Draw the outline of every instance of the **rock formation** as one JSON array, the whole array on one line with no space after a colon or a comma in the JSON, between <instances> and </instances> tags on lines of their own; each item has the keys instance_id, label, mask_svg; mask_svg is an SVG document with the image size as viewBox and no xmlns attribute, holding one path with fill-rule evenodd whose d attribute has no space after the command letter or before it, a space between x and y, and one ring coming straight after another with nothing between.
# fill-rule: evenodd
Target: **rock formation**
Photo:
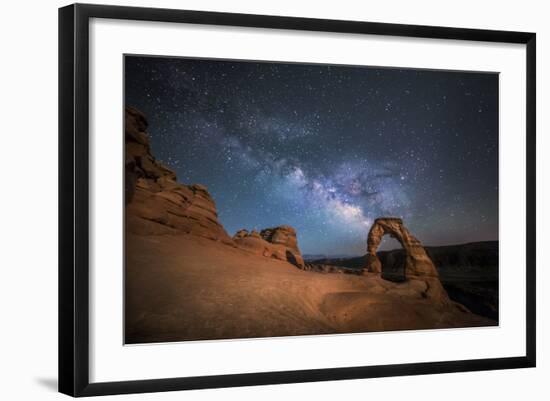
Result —
<instances>
[{"instance_id":1,"label":"rock formation","mask_svg":"<svg viewBox=\"0 0 550 401\"><path fill-rule=\"evenodd\" d=\"M304 267L304 262L297 243L296 231L292 227L285 225L276 227L263 229L259 233L255 230L249 231L245 229L240 230L234 235L233 240L237 246L252 252L256 254L281 260L287 261L296 266L302 268Z\"/></svg>"},{"instance_id":2,"label":"rock formation","mask_svg":"<svg viewBox=\"0 0 550 401\"><path fill-rule=\"evenodd\" d=\"M377 250L383 236L387 234L396 239L402 246L406 254L405 261L405 276L423 276L438 277L438 273L419 240L414 237L406 228L403 224L402 219L398 218L387 217L376 219L369 232L367 243L366 270L370 272L382 273L382 266L380 260L377 255Z\"/></svg>"},{"instance_id":3,"label":"rock formation","mask_svg":"<svg viewBox=\"0 0 550 401\"><path fill-rule=\"evenodd\" d=\"M129 232L142 235L188 233L232 244L232 241L218 220L215 204L206 187L197 184L193 185L184 185L177 182L176 174L171 170L162 164L152 155L147 130L147 120L142 113L131 107L126 107L125 124L125 144L126 148L125 169L125 183L126 227Z\"/></svg>"},{"instance_id":4,"label":"rock formation","mask_svg":"<svg viewBox=\"0 0 550 401\"><path fill-rule=\"evenodd\" d=\"M405 253L404 268L405 278L414 283L418 282L427 287L424 296L433 300L438 303L447 304L451 303L447 293L441 283L437 270L419 240L414 237L404 226L401 218L386 217L376 219L369 232L367 243L366 265L364 269L368 272L382 274L382 264L377 254L377 250L383 236L387 234L396 239L402 246ZM461 304L460 307L464 308Z\"/></svg>"},{"instance_id":5,"label":"rock formation","mask_svg":"<svg viewBox=\"0 0 550 401\"><path fill-rule=\"evenodd\" d=\"M126 107L125 126L125 143L126 147L125 176L126 227L129 233L144 235L175 234L186 233L223 242L265 257L287 261L301 268L305 266L297 243L296 232L291 226L281 226L265 229L260 232L241 230L231 239L219 221L215 204L206 187L200 184L186 185L178 183L175 172L160 163L152 154L147 130L148 124L144 115L133 107Z\"/></svg>"}]
</instances>

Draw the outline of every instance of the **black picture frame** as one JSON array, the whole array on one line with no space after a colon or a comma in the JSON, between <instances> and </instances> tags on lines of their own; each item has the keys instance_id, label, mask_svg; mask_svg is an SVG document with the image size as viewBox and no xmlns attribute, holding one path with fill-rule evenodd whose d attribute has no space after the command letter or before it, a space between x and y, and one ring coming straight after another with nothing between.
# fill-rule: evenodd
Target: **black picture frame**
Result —
<instances>
[{"instance_id":1,"label":"black picture frame","mask_svg":"<svg viewBox=\"0 0 550 401\"><path fill-rule=\"evenodd\" d=\"M536 361L536 316L535 312L536 250L536 210L535 153L536 139L536 34L532 33L333 20L164 9L78 4L59 8L59 391L72 396L83 396L180 390L366 378L535 367ZM527 239L526 248L526 356L514 357L389 365L270 372L94 383L89 382L89 230L89 132L88 101L89 22L91 18L171 22L213 25L395 36L526 44L526 167L527 203L526 226Z\"/></svg>"}]
</instances>

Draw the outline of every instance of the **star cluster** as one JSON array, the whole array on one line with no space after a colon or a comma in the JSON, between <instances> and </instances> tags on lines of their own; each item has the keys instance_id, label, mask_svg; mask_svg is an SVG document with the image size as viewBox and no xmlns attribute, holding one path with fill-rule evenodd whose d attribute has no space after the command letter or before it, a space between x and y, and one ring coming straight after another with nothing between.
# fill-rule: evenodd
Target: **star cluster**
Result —
<instances>
[{"instance_id":1,"label":"star cluster","mask_svg":"<svg viewBox=\"0 0 550 401\"><path fill-rule=\"evenodd\" d=\"M296 228L302 253L344 254L353 255L364 253L368 228L378 216L401 216L412 232L426 244L435 245L498 239L498 74L305 64L255 62L159 57L125 56L125 101L145 113L149 120L153 154L177 172L179 182L205 184L216 201L220 220L230 234L241 228L258 228L286 224Z\"/></svg>"}]
</instances>

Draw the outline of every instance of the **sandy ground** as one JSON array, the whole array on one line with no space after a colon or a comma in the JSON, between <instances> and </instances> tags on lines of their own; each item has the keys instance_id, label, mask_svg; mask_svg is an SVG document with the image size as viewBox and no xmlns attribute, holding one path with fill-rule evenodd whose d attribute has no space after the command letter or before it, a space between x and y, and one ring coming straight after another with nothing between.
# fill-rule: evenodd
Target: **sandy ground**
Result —
<instances>
[{"instance_id":1,"label":"sandy ground","mask_svg":"<svg viewBox=\"0 0 550 401\"><path fill-rule=\"evenodd\" d=\"M473 314L453 303L440 303L426 297L426 283L416 280L398 283L383 280L377 275L326 274L300 270L287 262L261 257L216 241L189 235L140 236L129 234L127 240L125 319L126 323L126 343L161 342L172 341L337 333L433 328L467 327L495 325L494 321Z\"/></svg>"}]
</instances>

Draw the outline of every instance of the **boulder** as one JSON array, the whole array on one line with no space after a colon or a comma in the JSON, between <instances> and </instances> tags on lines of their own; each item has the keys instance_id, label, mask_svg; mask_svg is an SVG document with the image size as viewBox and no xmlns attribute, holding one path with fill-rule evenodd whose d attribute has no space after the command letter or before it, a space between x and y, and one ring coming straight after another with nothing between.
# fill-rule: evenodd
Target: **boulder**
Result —
<instances>
[{"instance_id":1,"label":"boulder","mask_svg":"<svg viewBox=\"0 0 550 401\"><path fill-rule=\"evenodd\" d=\"M263 239L273 244L279 244L283 245L292 250L300 253L298 248L296 232L294 228L290 226L286 225L276 227L272 228L268 228L261 230L260 235Z\"/></svg>"},{"instance_id":2,"label":"boulder","mask_svg":"<svg viewBox=\"0 0 550 401\"><path fill-rule=\"evenodd\" d=\"M255 230L249 231L245 229L238 230L232 239L238 247L242 248L261 256L273 258L286 261L300 268L305 266L301 253L298 247L296 232L293 227L286 225L276 227L263 229L259 233Z\"/></svg>"}]
</instances>

